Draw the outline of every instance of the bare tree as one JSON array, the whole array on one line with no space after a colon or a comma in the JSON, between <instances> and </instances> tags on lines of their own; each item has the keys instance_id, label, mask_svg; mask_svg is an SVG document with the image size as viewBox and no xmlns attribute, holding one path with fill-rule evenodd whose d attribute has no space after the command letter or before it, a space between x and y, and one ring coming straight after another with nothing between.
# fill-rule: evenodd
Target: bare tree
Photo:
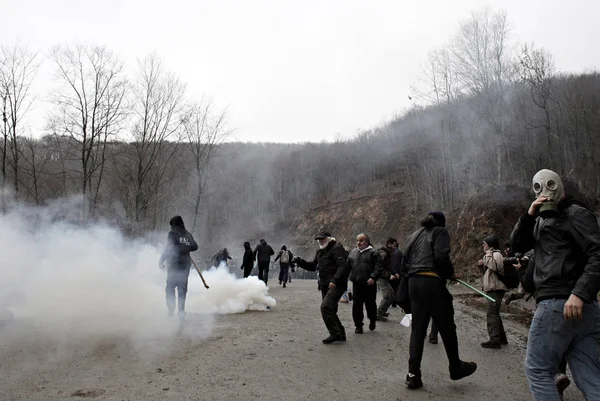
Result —
<instances>
[{"instance_id":1,"label":"bare tree","mask_svg":"<svg viewBox=\"0 0 600 401\"><path fill-rule=\"evenodd\" d=\"M206 187L208 167L214 152L228 136L229 132L226 127L226 112L218 112L213 110L212 102L204 100L191 106L187 112L185 119L184 129L187 147L191 153L194 166L193 175L194 190L192 198L193 216L192 232L196 227L199 213L200 203Z\"/></svg>"},{"instance_id":2,"label":"bare tree","mask_svg":"<svg viewBox=\"0 0 600 401\"><path fill-rule=\"evenodd\" d=\"M7 156L7 147L11 155L10 165L13 171L13 187L16 197L19 192L19 158L20 154L18 138L21 134L23 118L30 108L33 101L31 87L40 65L37 54L31 52L25 47L18 45L0 47L0 97L2 101L3 138L2 161L2 187L4 188L6 178Z\"/></svg>"},{"instance_id":3,"label":"bare tree","mask_svg":"<svg viewBox=\"0 0 600 401\"><path fill-rule=\"evenodd\" d=\"M185 85L172 73L166 70L161 59L154 55L150 55L139 62L139 72L134 87L134 97L133 101L134 119L132 144L133 150L131 166L127 175L132 184L129 202L128 213L137 226L151 218L155 225L156 219L156 204L160 195L159 190L165 183L165 175L168 171L173 157L177 150L182 128L185 122L184 105Z\"/></svg>"},{"instance_id":4,"label":"bare tree","mask_svg":"<svg viewBox=\"0 0 600 401\"><path fill-rule=\"evenodd\" d=\"M473 105L477 109L479 116L493 128L495 133L496 179L498 183L502 182L503 161L505 154L504 140L507 132L506 121L506 109L509 86L516 79L516 65L513 55L513 49L510 43L510 29L505 12L491 13L487 8L479 12L472 14L471 18L461 23L459 31L455 37L451 47L453 67L462 91L473 98Z\"/></svg>"},{"instance_id":5,"label":"bare tree","mask_svg":"<svg viewBox=\"0 0 600 401\"><path fill-rule=\"evenodd\" d=\"M97 203L106 160L106 148L109 141L114 140L122 128L127 116L127 109L125 104L128 82L123 72L123 64L116 55L102 46L90 46L77 45L53 48L52 56L57 68L57 76L61 85L52 95L56 109L50 121L51 128L57 135L70 135L79 145L80 173L81 177L80 186L84 201L82 212L84 218L93 216Z\"/></svg>"}]
</instances>

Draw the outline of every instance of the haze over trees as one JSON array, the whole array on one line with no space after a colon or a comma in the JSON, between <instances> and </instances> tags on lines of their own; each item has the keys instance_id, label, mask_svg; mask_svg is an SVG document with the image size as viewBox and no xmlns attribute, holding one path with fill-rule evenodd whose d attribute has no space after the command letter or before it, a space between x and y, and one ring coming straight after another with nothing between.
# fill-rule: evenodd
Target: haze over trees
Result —
<instances>
[{"instance_id":1,"label":"haze over trees","mask_svg":"<svg viewBox=\"0 0 600 401\"><path fill-rule=\"evenodd\" d=\"M79 195L82 203L78 211L81 221L103 219L116 224L131 236L164 229L170 215L181 213L207 253L223 247L241 247L241 242L290 223L291 218L313 207L353 197L396 192L410 200L411 210L397 212L416 216L434 208L450 211L460 206L466 198L488 185L529 185L532 175L541 168L550 168L575 180L587 194L596 198L600 192L599 166L600 130L600 73L558 73L549 52L532 44L516 43L511 35L510 21L504 13L485 10L476 12L461 22L454 36L442 48L432 50L422 64L422 73L409 92L414 107L387 123L350 138L327 143L282 144L225 142L231 130L225 110L216 110L208 99L188 99L185 83L168 70L167 62L152 54L143 59L132 76L125 75L123 63L107 48L96 45L63 45L52 49L47 57L23 47L6 45L0 48L0 105L3 114L0 152L2 165L3 209L13 200L39 205L56 198ZM44 132L29 132L22 123L32 102L42 97L53 99ZM52 64L56 76L51 93L35 94L29 89L41 62Z\"/></svg>"}]
</instances>

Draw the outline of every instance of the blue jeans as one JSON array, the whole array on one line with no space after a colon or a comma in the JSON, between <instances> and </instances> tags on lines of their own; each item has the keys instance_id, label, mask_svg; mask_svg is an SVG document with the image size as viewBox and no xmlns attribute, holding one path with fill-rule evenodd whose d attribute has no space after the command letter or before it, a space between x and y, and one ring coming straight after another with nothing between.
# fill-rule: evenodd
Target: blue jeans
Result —
<instances>
[{"instance_id":1,"label":"blue jeans","mask_svg":"<svg viewBox=\"0 0 600 401\"><path fill-rule=\"evenodd\" d=\"M553 299L542 301L538 305L530 328L525 365L525 369L533 399L537 401L560 401L560 397L554 382L554 378L558 371L561 360L565 355L575 383L587 400L600 400L600 309L597 302L583 305L583 320L565 320L563 313L566 300Z\"/></svg>"}]
</instances>

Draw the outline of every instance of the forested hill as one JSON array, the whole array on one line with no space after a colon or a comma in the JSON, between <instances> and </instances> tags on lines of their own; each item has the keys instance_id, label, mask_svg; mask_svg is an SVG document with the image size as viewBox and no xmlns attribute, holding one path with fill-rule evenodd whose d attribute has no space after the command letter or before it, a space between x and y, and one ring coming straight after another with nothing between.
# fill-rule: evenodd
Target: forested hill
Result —
<instances>
[{"instance_id":1,"label":"forested hill","mask_svg":"<svg viewBox=\"0 0 600 401\"><path fill-rule=\"evenodd\" d=\"M42 206L55 199L76 196L69 215L82 221L106 220L133 236L168 230L168 217L180 213L195 236L201 239L201 251L208 255L223 247L237 249L245 239L255 243L262 235L273 243L295 236L305 222L313 224L306 232L327 228L331 221L309 219L315 208L347 202L347 218L335 220L346 231L374 231L397 220L396 236L411 230L426 211L435 209L453 213L464 208L475 195L487 193L488 188L529 187L536 170L549 168L575 181L592 200L600 196L599 164L600 134L600 74L596 72L574 73L557 72L549 52L531 45L509 45L510 32L505 14L477 13L460 25L456 35L446 46L433 50L422 66L423 73L410 94L414 106L395 119L353 137L329 142L296 144L228 143L226 117L206 104L185 104L184 86L153 57L143 60L136 78L129 84L113 54L101 47L62 47L51 53L55 64L62 67L56 91L47 95L55 100L56 109L48 116L48 130L35 136L25 135L20 124L27 108L10 107L15 100L27 104L26 90L18 99L6 95L14 82L26 82L27 74L14 74L29 67L26 53L2 53L3 64L16 66L11 70L2 69L2 99L5 113L1 146L3 188L2 207L5 211L14 201ZM112 90L99 93L94 104L74 105L78 87L68 84L85 72L78 82L92 94L98 81ZM394 199L394 210L370 206L378 199ZM492 191L494 197L505 203L513 202L507 191Z\"/></svg>"}]
</instances>

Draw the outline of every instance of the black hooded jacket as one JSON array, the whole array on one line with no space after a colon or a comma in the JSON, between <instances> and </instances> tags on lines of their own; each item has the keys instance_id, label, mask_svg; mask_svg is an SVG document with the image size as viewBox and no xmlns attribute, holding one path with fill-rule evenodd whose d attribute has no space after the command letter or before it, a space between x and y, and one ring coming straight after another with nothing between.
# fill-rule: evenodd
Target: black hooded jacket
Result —
<instances>
[{"instance_id":1,"label":"black hooded jacket","mask_svg":"<svg viewBox=\"0 0 600 401\"><path fill-rule=\"evenodd\" d=\"M160 259L160 265L166 262L168 270L182 270L190 268L191 262L190 252L196 251L198 246L192 235L186 230L182 222L181 225L176 225L172 226L171 230L168 234L167 243L164 251Z\"/></svg>"},{"instance_id":2,"label":"black hooded jacket","mask_svg":"<svg viewBox=\"0 0 600 401\"><path fill-rule=\"evenodd\" d=\"M600 230L596 216L581 203L571 197L567 197L558 203L558 212L551 216L541 216L533 217L528 214L521 216L511 235L511 248L516 252L525 253L531 249L535 250L535 268L533 272L533 280L536 293L536 302L551 298L566 299L572 294L576 295L587 303L595 300L600 289Z\"/></svg>"},{"instance_id":3,"label":"black hooded jacket","mask_svg":"<svg viewBox=\"0 0 600 401\"><path fill-rule=\"evenodd\" d=\"M265 243L261 243L255 248L254 253L254 257L256 261L266 263L270 262L270 259L273 254L274 256L274 251L271 246L264 242Z\"/></svg>"},{"instance_id":4,"label":"black hooded jacket","mask_svg":"<svg viewBox=\"0 0 600 401\"><path fill-rule=\"evenodd\" d=\"M454 268L450 256L450 237L448 232L445 227L437 226L433 220L426 220L422 223L423 227L410 235L406 241L404 254L401 271L404 276L427 272L436 273L441 279L449 279L454 276Z\"/></svg>"},{"instance_id":5,"label":"black hooded jacket","mask_svg":"<svg viewBox=\"0 0 600 401\"><path fill-rule=\"evenodd\" d=\"M245 250L243 257L242 266L243 267L253 267L254 263L254 256L252 250L249 245L248 246L244 246Z\"/></svg>"},{"instance_id":6,"label":"black hooded jacket","mask_svg":"<svg viewBox=\"0 0 600 401\"><path fill-rule=\"evenodd\" d=\"M317 250L314 260L311 262L300 259L297 263L299 267L309 271L318 271L320 285L326 287L331 283L335 284L337 288L343 289L347 289L347 284L350 271L348 266L346 252L343 247L332 239L325 248Z\"/></svg>"}]
</instances>

